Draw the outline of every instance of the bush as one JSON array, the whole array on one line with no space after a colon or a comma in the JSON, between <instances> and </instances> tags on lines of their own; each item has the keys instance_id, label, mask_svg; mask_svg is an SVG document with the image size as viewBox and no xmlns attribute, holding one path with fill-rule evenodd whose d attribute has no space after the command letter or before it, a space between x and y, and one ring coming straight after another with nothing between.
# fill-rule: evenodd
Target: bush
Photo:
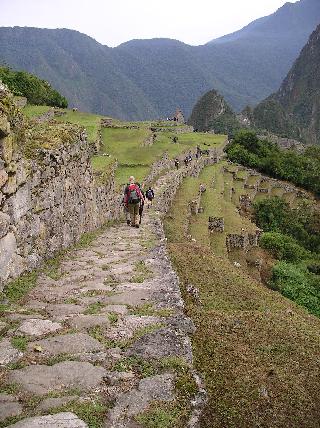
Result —
<instances>
[{"instance_id":1,"label":"bush","mask_svg":"<svg viewBox=\"0 0 320 428\"><path fill-rule=\"evenodd\" d=\"M289 236L280 233L274 232L267 232L262 235L260 242L260 247L264 248L270 252L276 259L280 260L295 261L299 261L307 258L310 256L310 252L305 249L298 244L296 240Z\"/></svg>"},{"instance_id":2,"label":"bush","mask_svg":"<svg viewBox=\"0 0 320 428\"><path fill-rule=\"evenodd\" d=\"M277 263L273 268L272 277L270 284L271 288L278 290L286 297L297 303L297 304L306 308L312 313L320 318L320 289L319 278L315 275L307 271L307 269L300 266L288 263L282 261Z\"/></svg>"},{"instance_id":3,"label":"bush","mask_svg":"<svg viewBox=\"0 0 320 428\"><path fill-rule=\"evenodd\" d=\"M28 103L36 105L45 105L57 107L66 108L68 105L67 99L54 89L51 86L47 81L39 79L39 78L29 73L22 71L14 71L8 67L0 67L0 79L7 85L14 95L27 97Z\"/></svg>"},{"instance_id":4,"label":"bush","mask_svg":"<svg viewBox=\"0 0 320 428\"><path fill-rule=\"evenodd\" d=\"M278 232L293 237L303 247L313 252L319 253L320 249L320 213L318 209L307 202L301 204L296 208L291 209L289 205L285 201L278 197L274 197L267 200L263 200L253 204L254 212L254 219L256 224L262 229L267 232Z\"/></svg>"},{"instance_id":5,"label":"bush","mask_svg":"<svg viewBox=\"0 0 320 428\"><path fill-rule=\"evenodd\" d=\"M303 187L320 195L320 151L317 146L309 147L304 153L300 154L293 151L283 151L274 143L259 139L254 131L248 130L242 130L236 134L232 142L226 149L229 159L247 166L256 168L261 171L273 177L290 181L295 184Z\"/></svg>"}]
</instances>

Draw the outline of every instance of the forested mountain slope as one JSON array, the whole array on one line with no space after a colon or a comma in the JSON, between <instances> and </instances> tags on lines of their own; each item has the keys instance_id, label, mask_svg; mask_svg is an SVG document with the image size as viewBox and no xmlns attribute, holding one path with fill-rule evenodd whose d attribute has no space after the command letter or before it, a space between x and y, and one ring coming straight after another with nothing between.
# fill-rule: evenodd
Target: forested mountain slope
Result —
<instances>
[{"instance_id":1,"label":"forested mountain slope","mask_svg":"<svg viewBox=\"0 0 320 428\"><path fill-rule=\"evenodd\" d=\"M241 31L201 46L190 46L178 41L168 39L134 40L123 44L115 48L109 48L100 44L90 37L75 31L63 29L54 30L30 28L0 28L0 62L4 62L16 69L22 69L33 73L47 80L63 94L67 97L71 104L85 110L127 119L143 119L168 116L178 105L188 117L192 108L198 98L213 87L220 92L235 110L240 110L247 104L255 104L277 89L301 49L320 20L320 8L317 0L302 0L296 3L288 3L268 17L256 21Z\"/></svg>"}]
</instances>

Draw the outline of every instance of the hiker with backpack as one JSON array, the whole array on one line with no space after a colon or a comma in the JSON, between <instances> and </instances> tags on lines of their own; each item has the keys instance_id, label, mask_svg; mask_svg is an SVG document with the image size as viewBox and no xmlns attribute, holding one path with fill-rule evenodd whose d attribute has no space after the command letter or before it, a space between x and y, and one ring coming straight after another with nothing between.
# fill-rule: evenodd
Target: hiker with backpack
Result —
<instances>
[{"instance_id":1,"label":"hiker with backpack","mask_svg":"<svg viewBox=\"0 0 320 428\"><path fill-rule=\"evenodd\" d=\"M133 175L129 179L129 184L125 187L124 202L125 206L127 207L130 214L131 222L131 227L139 228L139 224L138 220L140 203L143 198L143 196L139 187L135 182Z\"/></svg>"},{"instance_id":2,"label":"hiker with backpack","mask_svg":"<svg viewBox=\"0 0 320 428\"><path fill-rule=\"evenodd\" d=\"M152 203L155 195L154 196L154 191L150 186L146 192L147 204L147 206L149 209L151 205L152 207Z\"/></svg>"}]
</instances>

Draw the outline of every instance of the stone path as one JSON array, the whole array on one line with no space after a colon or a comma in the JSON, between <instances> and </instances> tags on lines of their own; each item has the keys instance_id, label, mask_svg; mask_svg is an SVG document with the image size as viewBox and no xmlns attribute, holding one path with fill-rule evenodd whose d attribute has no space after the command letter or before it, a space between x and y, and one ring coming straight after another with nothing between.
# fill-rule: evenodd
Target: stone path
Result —
<instances>
[{"instance_id":1,"label":"stone path","mask_svg":"<svg viewBox=\"0 0 320 428\"><path fill-rule=\"evenodd\" d=\"M0 421L9 421L5 426L26 428L39 427L79 428L89 426L65 407L71 403L75 405L102 403L105 407L104 428L140 427L136 416L144 412L155 402L158 407L165 403L174 406L179 399L179 392L175 387L179 365L192 374L192 357L190 337L194 329L192 322L185 317L177 277L166 254L165 243L159 212L152 208L146 212L142 226L139 230L122 224L110 227L87 248L72 251L63 259L57 280L44 275L39 278L37 285L27 296L23 310L7 315L0 326L7 332L0 343L1 382L3 391L0 395ZM169 184L175 178L177 186L180 179L175 172L170 172L158 181L157 195L168 192ZM193 412L185 426L196 426L198 409L195 400L189 406ZM7 418L20 415L22 419L13 424ZM19 350L12 346L20 340L24 344Z\"/></svg>"}]
</instances>

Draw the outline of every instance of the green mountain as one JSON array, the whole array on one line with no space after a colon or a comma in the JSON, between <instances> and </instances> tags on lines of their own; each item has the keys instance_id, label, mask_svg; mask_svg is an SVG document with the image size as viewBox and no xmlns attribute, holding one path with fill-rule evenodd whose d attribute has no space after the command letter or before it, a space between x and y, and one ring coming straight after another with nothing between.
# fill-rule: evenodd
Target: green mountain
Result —
<instances>
[{"instance_id":1,"label":"green mountain","mask_svg":"<svg viewBox=\"0 0 320 428\"><path fill-rule=\"evenodd\" d=\"M4 27L0 28L0 61L8 64L16 69L31 72L48 81L55 87L69 100L71 105L86 110L125 119L135 120L169 116L179 106L188 117L198 98L211 89L216 88L233 108L238 111L248 104L254 105L276 90L311 33L320 21L320 10L318 0L301 0L295 4L288 3L270 16L254 22L238 32L202 46L190 46L175 40L165 39L141 40L133 40L114 48L109 48L100 44L93 39L76 31L62 29L54 30L19 27L10 28Z\"/></svg>"},{"instance_id":2,"label":"green mountain","mask_svg":"<svg viewBox=\"0 0 320 428\"><path fill-rule=\"evenodd\" d=\"M278 91L259 104L252 112L251 119L256 127L268 130L277 134L300 139L305 142L311 144L320 144L320 24L312 34L308 42L302 50L300 55L289 72Z\"/></svg>"},{"instance_id":3,"label":"green mountain","mask_svg":"<svg viewBox=\"0 0 320 428\"><path fill-rule=\"evenodd\" d=\"M240 125L235 114L226 102L222 96L218 94L215 90L211 90L201 97L196 104L193 109L190 117L188 123L193 126L195 130L204 131L214 130L215 133L228 134L233 133L240 128Z\"/></svg>"}]
</instances>

